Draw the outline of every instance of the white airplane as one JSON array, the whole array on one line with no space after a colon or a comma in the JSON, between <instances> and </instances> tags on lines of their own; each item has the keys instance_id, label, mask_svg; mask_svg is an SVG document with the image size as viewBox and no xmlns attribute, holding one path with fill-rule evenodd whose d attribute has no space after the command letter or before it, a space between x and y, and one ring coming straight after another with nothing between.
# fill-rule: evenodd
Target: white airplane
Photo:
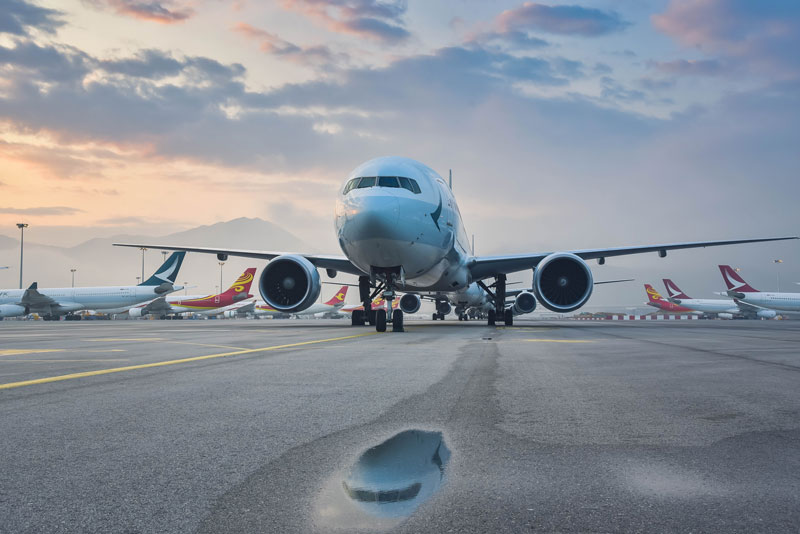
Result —
<instances>
[{"instance_id":1,"label":"white airplane","mask_svg":"<svg viewBox=\"0 0 800 534\"><path fill-rule=\"evenodd\" d=\"M741 316L752 318L770 319L775 318L777 314L775 310L763 308L758 308L735 300L725 299L694 299L685 294L671 279L662 279L667 291L669 301L689 309L717 316L722 319L732 319L736 316Z\"/></svg>"},{"instance_id":2,"label":"white airplane","mask_svg":"<svg viewBox=\"0 0 800 534\"><path fill-rule=\"evenodd\" d=\"M732 297L743 303L760 309L764 309L794 312L800 312L800 293L761 292L755 289L744 281L743 279L734 269L727 265L718 265L720 271L728 289L727 294Z\"/></svg>"},{"instance_id":3,"label":"white airplane","mask_svg":"<svg viewBox=\"0 0 800 534\"><path fill-rule=\"evenodd\" d=\"M403 309L392 312L392 303L398 290L405 292L455 292L476 282L490 297L496 306L487 314L490 326L499 318L509 325L513 324L513 312L506 308L506 274L534 269L533 295L543 306L557 313L570 312L583 306L590 298L594 284L591 270L585 261L596 258L601 265L608 257L653 252L663 257L671 250L797 238L788 237L678 243L495 256L476 256L472 254L460 212L451 188L437 173L422 163L403 157L380 157L360 165L346 179L337 198L335 212L335 230L344 256L305 254L220 248L124 244L116 245L180 250L216 254L221 261L231 255L272 260L263 269L259 282L259 290L267 304L284 313L297 313L311 306L319 296L321 285L318 269L325 269L330 277L342 272L359 276L360 300L368 311L373 294L383 291L387 309L375 310L374 321L378 331L385 331L389 320L395 332L403 329ZM353 325L364 324L364 314L353 313ZM483 281L494 278L493 290Z\"/></svg>"},{"instance_id":4,"label":"white airplane","mask_svg":"<svg viewBox=\"0 0 800 534\"><path fill-rule=\"evenodd\" d=\"M106 311L129 306L148 301L183 288L174 285L185 254L185 250L172 254L149 279L136 286L115 286L64 288L47 288L39 289L36 281L27 289L10 289L0 290L0 318L26 315L32 313L37 313L46 320L57 320L64 314L67 320L77 320L82 317L73 312L84 310Z\"/></svg>"}]
</instances>

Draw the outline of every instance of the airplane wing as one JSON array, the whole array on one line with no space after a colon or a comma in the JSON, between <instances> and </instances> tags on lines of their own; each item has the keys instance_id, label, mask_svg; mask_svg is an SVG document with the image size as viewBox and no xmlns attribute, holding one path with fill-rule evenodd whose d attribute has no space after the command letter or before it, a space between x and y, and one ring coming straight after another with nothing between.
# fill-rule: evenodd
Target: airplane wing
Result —
<instances>
[{"instance_id":1,"label":"airplane wing","mask_svg":"<svg viewBox=\"0 0 800 534\"><path fill-rule=\"evenodd\" d=\"M270 260L282 255L296 253L231 249L222 249L206 247L191 247L114 243L114 246L168 250L172 250L213 254L224 256L232 256L253 258ZM306 258L316 267L324 269L330 269L341 272L360 276L368 274L363 272L354 265L344 256L324 255L296 254Z\"/></svg>"},{"instance_id":2,"label":"airplane wing","mask_svg":"<svg viewBox=\"0 0 800 534\"><path fill-rule=\"evenodd\" d=\"M159 312L164 313L169 313L172 309L171 305L167 302L165 296L161 296L149 302L141 308L143 313L158 314Z\"/></svg>"},{"instance_id":3,"label":"airplane wing","mask_svg":"<svg viewBox=\"0 0 800 534\"><path fill-rule=\"evenodd\" d=\"M60 306L59 302L51 297L41 294L38 290L38 282L33 282L30 287L25 290L18 304L25 307L32 313L38 313L42 312L47 313L51 313L51 310L59 308Z\"/></svg>"},{"instance_id":4,"label":"airplane wing","mask_svg":"<svg viewBox=\"0 0 800 534\"><path fill-rule=\"evenodd\" d=\"M585 260L596 259L603 261L608 257L638 254L650 252L658 252L663 258L669 250L696 248L782 240L798 239L797 236L784 237L732 240L676 243L601 249L591 249L564 251L575 255ZM517 255L480 257L473 258L468 265L474 280L486 278L501 274L506 274L534 268L552 252Z\"/></svg>"},{"instance_id":5,"label":"airplane wing","mask_svg":"<svg viewBox=\"0 0 800 534\"><path fill-rule=\"evenodd\" d=\"M756 313L763 310L769 310L769 308L754 305L750 303L746 303L737 299L734 299L734 302L739 309L743 312Z\"/></svg>"}]
</instances>

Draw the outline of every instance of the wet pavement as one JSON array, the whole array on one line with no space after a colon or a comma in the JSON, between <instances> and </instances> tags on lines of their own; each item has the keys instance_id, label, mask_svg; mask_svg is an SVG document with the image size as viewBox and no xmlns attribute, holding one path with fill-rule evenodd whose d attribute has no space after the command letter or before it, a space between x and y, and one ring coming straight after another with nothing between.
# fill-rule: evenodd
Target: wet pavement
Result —
<instances>
[{"instance_id":1,"label":"wet pavement","mask_svg":"<svg viewBox=\"0 0 800 534\"><path fill-rule=\"evenodd\" d=\"M489 532L552 531L655 532L797 532L800 521L800 322L742 321L631 324L521 321L517 327L496 329L473 323L408 323L408 333L376 335L341 321L233 321L46 323L0 322L0 384L18 385L0 390L0 532Z\"/></svg>"}]
</instances>

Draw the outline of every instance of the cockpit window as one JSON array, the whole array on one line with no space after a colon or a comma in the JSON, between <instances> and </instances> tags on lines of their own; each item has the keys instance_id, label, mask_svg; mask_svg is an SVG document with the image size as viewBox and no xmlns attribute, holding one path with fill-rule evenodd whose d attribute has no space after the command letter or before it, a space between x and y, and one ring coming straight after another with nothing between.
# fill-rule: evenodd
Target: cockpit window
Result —
<instances>
[{"instance_id":1,"label":"cockpit window","mask_svg":"<svg viewBox=\"0 0 800 534\"><path fill-rule=\"evenodd\" d=\"M349 181L345 187L343 193L345 195L351 190L356 187L361 178L359 176L358 178L354 178Z\"/></svg>"},{"instance_id":2,"label":"cockpit window","mask_svg":"<svg viewBox=\"0 0 800 534\"><path fill-rule=\"evenodd\" d=\"M382 176L378 178L378 183L379 187L399 188L398 178L393 176Z\"/></svg>"},{"instance_id":3,"label":"cockpit window","mask_svg":"<svg viewBox=\"0 0 800 534\"><path fill-rule=\"evenodd\" d=\"M376 177L362 177L357 187L358 188L367 188L372 187L374 186L376 181Z\"/></svg>"}]
</instances>

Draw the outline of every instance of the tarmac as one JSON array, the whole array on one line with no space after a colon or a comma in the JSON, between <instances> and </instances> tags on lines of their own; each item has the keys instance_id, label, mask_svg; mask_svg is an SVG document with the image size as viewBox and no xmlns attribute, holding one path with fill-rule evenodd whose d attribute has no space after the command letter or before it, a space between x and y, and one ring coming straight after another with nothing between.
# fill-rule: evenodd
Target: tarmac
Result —
<instances>
[{"instance_id":1,"label":"tarmac","mask_svg":"<svg viewBox=\"0 0 800 534\"><path fill-rule=\"evenodd\" d=\"M0 532L187 532L798 532L800 528L800 321L705 321L635 322L518 321L516 327L489 327L480 322L407 322L407 333L381 333L340 320L241 320L163 321L0 322Z\"/></svg>"}]
</instances>

